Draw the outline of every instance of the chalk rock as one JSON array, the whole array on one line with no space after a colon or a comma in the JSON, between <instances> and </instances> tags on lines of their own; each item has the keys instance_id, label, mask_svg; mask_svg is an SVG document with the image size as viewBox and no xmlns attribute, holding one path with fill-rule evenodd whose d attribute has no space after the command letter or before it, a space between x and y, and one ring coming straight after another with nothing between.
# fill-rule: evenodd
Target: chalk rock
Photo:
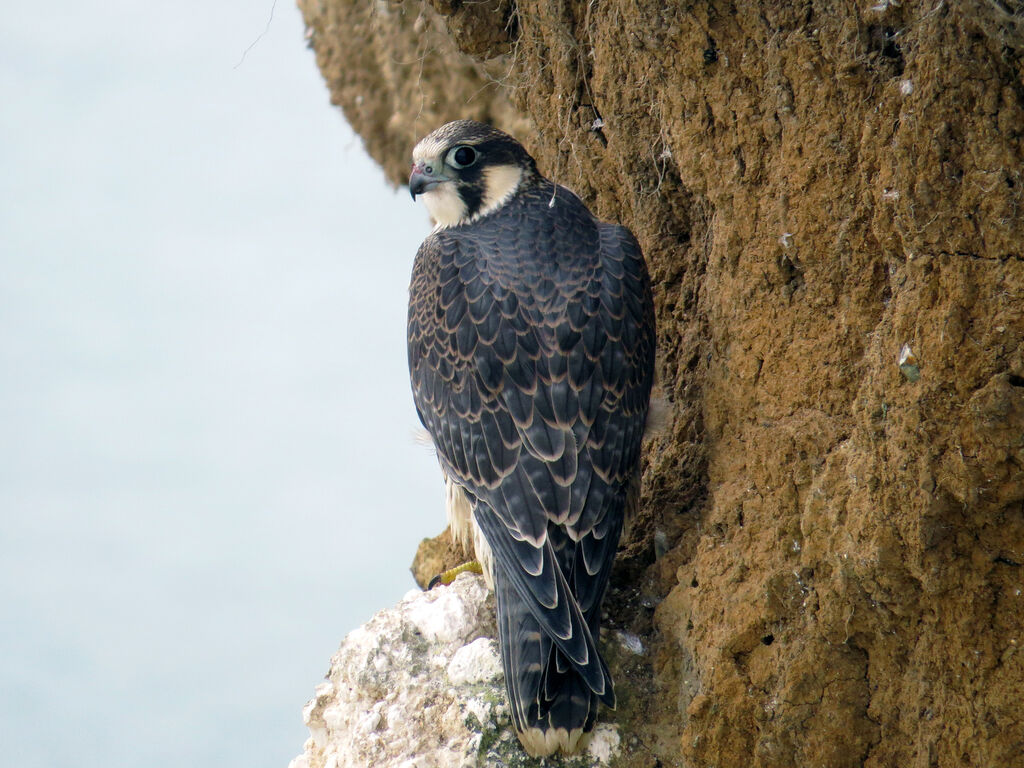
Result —
<instances>
[{"instance_id":1,"label":"chalk rock","mask_svg":"<svg viewBox=\"0 0 1024 768\"><path fill-rule=\"evenodd\" d=\"M494 604L480 577L465 573L451 585L424 592L410 591L396 607L377 613L368 623L348 634L332 659L327 681L316 687L314 696L302 713L310 734L302 754L291 761L289 768L481 768L488 766L525 768L542 765L587 766L604 765L618 753L619 735L614 725L599 725L589 751L574 759L541 761L528 758L516 738L509 719L494 622Z\"/></svg>"}]
</instances>

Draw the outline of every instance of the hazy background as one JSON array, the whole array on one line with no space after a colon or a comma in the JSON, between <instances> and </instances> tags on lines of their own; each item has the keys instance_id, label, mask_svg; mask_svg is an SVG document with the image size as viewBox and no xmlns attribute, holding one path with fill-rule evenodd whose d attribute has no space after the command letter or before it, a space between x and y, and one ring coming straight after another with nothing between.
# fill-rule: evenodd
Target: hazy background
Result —
<instances>
[{"instance_id":1,"label":"hazy background","mask_svg":"<svg viewBox=\"0 0 1024 768\"><path fill-rule=\"evenodd\" d=\"M133 2L10 4L0 25L0 766L36 767L205 766L285 767L307 738L300 714L342 636L413 586L407 568L419 539L443 527L441 486L434 458L410 438L416 421L408 389L404 346L406 290L413 255L429 224L404 190L392 192L329 100L292 1L279 1L263 38L272 2Z\"/></svg>"}]
</instances>

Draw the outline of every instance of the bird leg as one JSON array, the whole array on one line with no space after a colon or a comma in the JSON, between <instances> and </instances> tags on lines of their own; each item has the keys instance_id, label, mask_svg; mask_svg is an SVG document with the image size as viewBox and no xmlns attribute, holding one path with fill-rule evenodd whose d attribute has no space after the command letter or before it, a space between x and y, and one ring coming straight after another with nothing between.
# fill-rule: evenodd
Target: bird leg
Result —
<instances>
[{"instance_id":1,"label":"bird leg","mask_svg":"<svg viewBox=\"0 0 1024 768\"><path fill-rule=\"evenodd\" d=\"M469 572L483 575L481 563L475 560L463 563L453 568L434 576L430 581L428 585L428 590L442 584L446 586L450 585L458 575L465 572Z\"/></svg>"}]
</instances>

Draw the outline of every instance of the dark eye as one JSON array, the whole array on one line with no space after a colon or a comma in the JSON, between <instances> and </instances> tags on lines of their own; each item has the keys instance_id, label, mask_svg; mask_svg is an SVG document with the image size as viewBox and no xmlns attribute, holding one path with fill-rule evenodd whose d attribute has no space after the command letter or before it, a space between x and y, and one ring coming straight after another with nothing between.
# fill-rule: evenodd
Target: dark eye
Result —
<instances>
[{"instance_id":1,"label":"dark eye","mask_svg":"<svg viewBox=\"0 0 1024 768\"><path fill-rule=\"evenodd\" d=\"M453 149L449 156L450 163L457 168L464 168L473 164L477 159L477 153L472 147L466 146L460 146Z\"/></svg>"}]
</instances>

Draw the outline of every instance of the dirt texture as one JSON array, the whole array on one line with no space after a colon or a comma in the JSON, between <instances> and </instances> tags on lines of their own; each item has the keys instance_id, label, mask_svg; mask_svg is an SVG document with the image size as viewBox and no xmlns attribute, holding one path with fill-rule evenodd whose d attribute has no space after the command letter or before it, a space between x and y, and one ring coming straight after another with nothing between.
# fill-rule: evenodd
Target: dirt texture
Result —
<instances>
[{"instance_id":1,"label":"dirt texture","mask_svg":"<svg viewBox=\"0 0 1024 768\"><path fill-rule=\"evenodd\" d=\"M519 136L547 175L572 188L604 218L629 225L644 248L656 290L661 386L670 403L669 427L646 447L643 507L623 548L608 603L609 629L639 636L647 652L634 661L611 660L624 705L602 718L619 722L630 736L619 764L782 768L1024 766L1024 227L1024 4L1018 0L830 2L723 2L666 4L645 0L352 3L339 0L299 0L320 66L336 102L395 184L404 182L414 140L445 121L466 117L487 120Z\"/></svg>"},{"instance_id":2,"label":"dirt texture","mask_svg":"<svg viewBox=\"0 0 1024 768\"><path fill-rule=\"evenodd\" d=\"M434 579L447 571L472 559L472 553L467 553L462 545L454 542L451 536L450 529L446 528L443 533L435 537L422 540L415 555L410 569L414 579L420 588L425 590L430 588L433 583Z\"/></svg>"}]
</instances>

